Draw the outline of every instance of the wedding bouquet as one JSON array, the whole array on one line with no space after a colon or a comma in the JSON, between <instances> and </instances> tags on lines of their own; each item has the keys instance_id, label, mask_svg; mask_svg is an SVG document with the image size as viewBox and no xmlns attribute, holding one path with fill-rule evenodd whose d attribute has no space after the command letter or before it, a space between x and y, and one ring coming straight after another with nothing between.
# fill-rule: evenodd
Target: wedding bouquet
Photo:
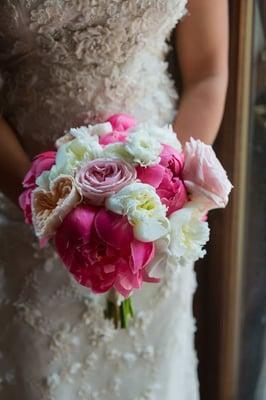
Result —
<instances>
[{"instance_id":1,"label":"wedding bouquet","mask_svg":"<svg viewBox=\"0 0 266 400\"><path fill-rule=\"evenodd\" d=\"M138 124L132 117L122 114L117 114L110 117L106 122L72 129L56 142L57 151L48 151L36 156L23 182L24 190L20 197L19 201L24 213L26 222L33 225L34 230L42 245L52 238L57 252L66 267L79 284L89 288L96 294L109 293L106 314L109 318L114 318L116 326L126 327L129 316L134 315L130 296L135 289L141 288L143 282L157 283L159 279L151 275L153 258L160 252L173 259L177 266L196 261L205 254L203 247L209 238L209 231L206 215L210 209L226 206L232 185L211 147L191 138L185 145L183 149L171 126L159 127L151 123Z\"/></svg>"}]
</instances>

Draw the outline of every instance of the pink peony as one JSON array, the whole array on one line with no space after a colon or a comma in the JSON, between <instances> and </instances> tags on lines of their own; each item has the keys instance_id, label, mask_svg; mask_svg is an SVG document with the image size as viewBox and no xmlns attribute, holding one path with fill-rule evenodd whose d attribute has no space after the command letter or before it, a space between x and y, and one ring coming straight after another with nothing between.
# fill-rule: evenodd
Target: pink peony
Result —
<instances>
[{"instance_id":1,"label":"pink peony","mask_svg":"<svg viewBox=\"0 0 266 400\"><path fill-rule=\"evenodd\" d=\"M23 186L25 190L22 193L19 197L19 204L23 211L25 220L26 223L31 224L32 222L32 217L31 196L32 192L36 187L36 180L39 175L44 171L50 169L55 162L56 152L52 151L48 151L40 154L35 157L31 165L31 167L25 176L23 182Z\"/></svg>"},{"instance_id":2,"label":"pink peony","mask_svg":"<svg viewBox=\"0 0 266 400\"><path fill-rule=\"evenodd\" d=\"M113 130L113 132L100 137L100 144L105 145L118 142L124 142L127 136L128 132L129 129L135 127L136 123L135 119L125 114L115 114L110 117L109 117L107 121L111 123Z\"/></svg>"},{"instance_id":3,"label":"pink peony","mask_svg":"<svg viewBox=\"0 0 266 400\"><path fill-rule=\"evenodd\" d=\"M19 205L23 211L24 215L25 221L27 224L32 224L32 213L31 202L32 188L27 188L29 189L25 189L19 197Z\"/></svg>"},{"instance_id":4,"label":"pink peony","mask_svg":"<svg viewBox=\"0 0 266 400\"><path fill-rule=\"evenodd\" d=\"M97 159L89 162L80 169L76 176L76 183L82 194L91 204L98 205L102 204L104 202L105 198L115 193L136 179L136 172L134 167L122 160L114 159Z\"/></svg>"},{"instance_id":5,"label":"pink peony","mask_svg":"<svg viewBox=\"0 0 266 400\"><path fill-rule=\"evenodd\" d=\"M112 126L114 131L124 132L125 131L136 126L136 120L132 117L126 114L115 114L110 117L109 117L107 121L111 123Z\"/></svg>"},{"instance_id":6,"label":"pink peony","mask_svg":"<svg viewBox=\"0 0 266 400\"><path fill-rule=\"evenodd\" d=\"M184 155L181 153L177 152L174 148L169 145L163 145L163 150L160 155L161 160L159 164L167 168L172 172L174 176L179 177L181 174L183 170L184 162Z\"/></svg>"},{"instance_id":7,"label":"pink peony","mask_svg":"<svg viewBox=\"0 0 266 400\"><path fill-rule=\"evenodd\" d=\"M37 178L43 171L50 170L52 166L53 166L55 162L56 152L54 151L48 151L40 154L35 157L31 165L31 167L27 173L23 181L23 187L25 188L36 187L35 183Z\"/></svg>"},{"instance_id":8,"label":"pink peony","mask_svg":"<svg viewBox=\"0 0 266 400\"><path fill-rule=\"evenodd\" d=\"M148 277L146 267L152 259L154 255L154 247L153 243L144 243L134 239L132 227L129 224L126 217L118 215L104 209L82 204L77 207L68 214L57 231L55 238L55 244L59 255L70 272L81 285L91 288L94 293L103 293L112 288L114 288L125 297L129 296L133 289L141 287L143 281L150 281L157 282L158 280Z\"/></svg>"},{"instance_id":9,"label":"pink peony","mask_svg":"<svg viewBox=\"0 0 266 400\"><path fill-rule=\"evenodd\" d=\"M228 180L226 172L217 158L213 149L211 146L205 144L199 140L195 140L191 137L190 142L186 143L184 152L185 158L185 162L183 176L186 185L191 194L193 199L199 199L204 205L205 210L209 210L211 209L225 207L228 201L228 197L232 187L230 181Z\"/></svg>"},{"instance_id":10,"label":"pink peony","mask_svg":"<svg viewBox=\"0 0 266 400\"><path fill-rule=\"evenodd\" d=\"M163 150L160 156L161 159L158 165L147 167L138 167L137 172L138 178L144 183L149 184L154 187L162 202L162 203L166 205L168 209L168 215L181 208L182 208L187 201L187 194L185 186L182 179L182 174L184 162L184 158L182 154L178 153L175 149L168 145L164 145Z\"/></svg>"}]
</instances>

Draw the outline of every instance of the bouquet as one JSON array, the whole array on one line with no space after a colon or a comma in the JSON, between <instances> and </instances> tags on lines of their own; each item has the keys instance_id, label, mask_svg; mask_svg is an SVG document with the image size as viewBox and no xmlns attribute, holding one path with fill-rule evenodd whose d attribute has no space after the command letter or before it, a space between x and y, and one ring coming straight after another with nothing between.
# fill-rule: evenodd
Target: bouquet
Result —
<instances>
[{"instance_id":1,"label":"bouquet","mask_svg":"<svg viewBox=\"0 0 266 400\"><path fill-rule=\"evenodd\" d=\"M185 145L183 149L171 125L159 127L151 123L137 123L134 118L123 114L112 115L106 122L71 129L56 142L56 151L48 151L36 156L23 182L24 190L19 199L27 223L31 224L42 246L52 239L57 252L67 269L77 282L97 294L108 293L107 300L106 316L114 320L116 327L126 327L133 312L130 295L137 289L141 288L143 282L156 283L160 279L151 276L152 266L155 255L162 252L179 266L195 261L206 253L203 247L209 238L209 231L206 215L209 210L226 206L232 186L222 166L216 157L212 147L192 138Z\"/></svg>"}]
</instances>

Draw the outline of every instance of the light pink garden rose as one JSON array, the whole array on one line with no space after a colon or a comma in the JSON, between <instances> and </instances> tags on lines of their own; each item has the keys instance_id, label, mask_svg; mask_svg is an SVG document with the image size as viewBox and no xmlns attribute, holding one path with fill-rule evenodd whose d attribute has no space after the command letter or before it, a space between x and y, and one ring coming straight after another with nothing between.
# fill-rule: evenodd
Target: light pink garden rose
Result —
<instances>
[{"instance_id":1,"label":"light pink garden rose","mask_svg":"<svg viewBox=\"0 0 266 400\"><path fill-rule=\"evenodd\" d=\"M82 204L77 207L68 214L56 232L55 241L56 248L59 255L69 271L80 284L89 288L96 293L103 293L113 288L125 297L129 296L133 289L140 288L143 281L158 282L158 279L149 277L146 268L149 263L154 257L154 247L153 243L144 243L135 239L133 235L133 230L126 217L115 214L105 209Z\"/></svg>"},{"instance_id":2,"label":"light pink garden rose","mask_svg":"<svg viewBox=\"0 0 266 400\"><path fill-rule=\"evenodd\" d=\"M100 144L105 145L118 142L124 142L127 136L128 132L129 129L135 127L136 125L136 120L132 117L128 115L124 114L115 114L108 118L107 122L110 122L112 126L113 130L113 132L100 137Z\"/></svg>"},{"instance_id":3,"label":"light pink garden rose","mask_svg":"<svg viewBox=\"0 0 266 400\"><path fill-rule=\"evenodd\" d=\"M226 206L228 202L228 197L232 188L232 185L228 178L225 170L217 158L213 149L210 145L205 144L199 140L194 140L192 137L189 142L186 143L184 151L185 161L183 175L186 186L194 199L202 203L206 211L217 208L222 208Z\"/></svg>"},{"instance_id":4,"label":"light pink garden rose","mask_svg":"<svg viewBox=\"0 0 266 400\"><path fill-rule=\"evenodd\" d=\"M32 220L36 236L42 238L51 237L55 232L57 228L61 223L66 215L76 206L80 203L82 199L80 194L75 185L73 177L65 175L60 175L56 178L55 178L50 186L50 190L48 191L40 187L36 188L32 193Z\"/></svg>"},{"instance_id":5,"label":"light pink garden rose","mask_svg":"<svg viewBox=\"0 0 266 400\"><path fill-rule=\"evenodd\" d=\"M36 180L41 173L46 170L50 170L50 168L54 165L55 161L56 153L55 151L49 151L40 154L35 157L28 172L26 174L22 184L24 189L25 189L19 197L19 204L23 211L25 220L26 223L31 224L32 222L32 210L31 203L32 191L37 187Z\"/></svg>"},{"instance_id":6,"label":"light pink garden rose","mask_svg":"<svg viewBox=\"0 0 266 400\"><path fill-rule=\"evenodd\" d=\"M182 178L182 174L184 162L184 158L182 154L177 152L175 149L168 145L164 145L162 153L160 155L160 162L158 165L147 167L137 167L137 176L143 183L147 183L154 187L162 202L168 207L167 214L168 215L183 207L187 200L187 192Z\"/></svg>"},{"instance_id":7,"label":"light pink garden rose","mask_svg":"<svg viewBox=\"0 0 266 400\"><path fill-rule=\"evenodd\" d=\"M134 167L125 161L116 159L97 159L89 162L80 169L75 178L76 183L85 199L87 199L89 203L96 205L104 204L105 198L115 193L136 179L136 172Z\"/></svg>"}]
</instances>

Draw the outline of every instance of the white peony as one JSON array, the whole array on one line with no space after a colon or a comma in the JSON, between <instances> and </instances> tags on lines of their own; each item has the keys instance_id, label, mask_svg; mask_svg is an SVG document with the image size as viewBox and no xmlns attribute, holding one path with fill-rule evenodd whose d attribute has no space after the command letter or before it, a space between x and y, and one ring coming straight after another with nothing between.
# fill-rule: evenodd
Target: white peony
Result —
<instances>
[{"instance_id":1,"label":"white peony","mask_svg":"<svg viewBox=\"0 0 266 400\"><path fill-rule=\"evenodd\" d=\"M75 128L71 128L68 133L69 134L74 138L83 139L87 140L86 139L90 134L89 135L89 130L87 126L80 126L82 127Z\"/></svg>"},{"instance_id":2,"label":"white peony","mask_svg":"<svg viewBox=\"0 0 266 400\"><path fill-rule=\"evenodd\" d=\"M73 175L76 168L84 162L93 160L101 157L102 153L102 148L99 142L98 137L94 136L95 137L88 137L85 139L77 138L61 145L58 150L56 156L56 160L55 164L50 171L45 171L38 177L36 181L37 185L43 188L48 189L52 181L62 174L67 175Z\"/></svg>"},{"instance_id":3,"label":"white peony","mask_svg":"<svg viewBox=\"0 0 266 400\"><path fill-rule=\"evenodd\" d=\"M160 159L160 154L162 150L162 146L158 140L154 138L145 130L139 127L138 127L133 130L129 134L126 139L125 148L128 153L131 154L134 163L137 163L143 166L147 166L159 163Z\"/></svg>"},{"instance_id":4,"label":"white peony","mask_svg":"<svg viewBox=\"0 0 266 400\"><path fill-rule=\"evenodd\" d=\"M103 157L110 158L116 158L121 159L127 162L132 163L132 156L126 149L124 144L120 142L116 142L118 143L114 143L106 145L103 149Z\"/></svg>"},{"instance_id":5,"label":"white peony","mask_svg":"<svg viewBox=\"0 0 266 400\"><path fill-rule=\"evenodd\" d=\"M161 202L153 187L149 185L140 183L132 183L110 197L106 201L106 207L117 214L126 215L133 227L134 235L138 240L145 242L153 241L165 236L169 233L169 222L166 216L166 207Z\"/></svg>"},{"instance_id":6,"label":"white peony","mask_svg":"<svg viewBox=\"0 0 266 400\"><path fill-rule=\"evenodd\" d=\"M152 137L158 141L162 144L166 144L171 146L179 152L183 151L182 150L182 147L180 142L177 137L176 133L173 130L173 129L172 125L166 125L162 127L160 127L152 123L146 122L148 123L143 123L138 126L145 131Z\"/></svg>"},{"instance_id":7,"label":"white peony","mask_svg":"<svg viewBox=\"0 0 266 400\"><path fill-rule=\"evenodd\" d=\"M112 132L113 129L111 123L107 122L103 123L101 123L93 125L83 126L76 128L71 128L69 132L71 135L75 137L80 139L85 140L90 136L97 136L99 137Z\"/></svg>"},{"instance_id":8,"label":"white peony","mask_svg":"<svg viewBox=\"0 0 266 400\"><path fill-rule=\"evenodd\" d=\"M209 231L208 223L202 220L202 214L199 213L198 210L190 207L185 207L175 212L169 217L170 223L170 246L169 244L170 255L178 259L179 264L185 264L189 262L194 262L198 259L203 257L206 252L203 247L209 239Z\"/></svg>"}]
</instances>

